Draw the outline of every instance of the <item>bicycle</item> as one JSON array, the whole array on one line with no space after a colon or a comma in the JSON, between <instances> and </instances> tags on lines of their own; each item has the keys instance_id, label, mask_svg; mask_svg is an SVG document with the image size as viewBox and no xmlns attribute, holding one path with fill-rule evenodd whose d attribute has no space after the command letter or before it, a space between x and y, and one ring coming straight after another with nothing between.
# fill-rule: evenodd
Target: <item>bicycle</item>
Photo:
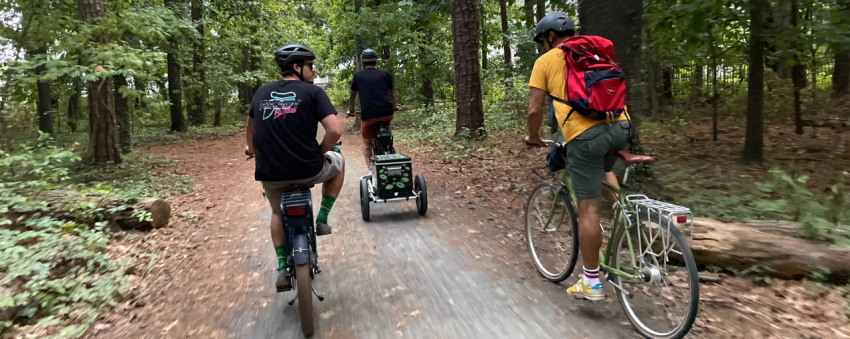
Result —
<instances>
[{"instance_id":1,"label":"bicycle","mask_svg":"<svg viewBox=\"0 0 850 339\"><path fill-rule=\"evenodd\" d=\"M604 186L616 193L617 201L613 206L614 217L606 242L600 250L599 268L613 287L620 304L634 328L646 338L677 339L684 337L692 326L698 310L699 288L697 267L688 243L677 226L693 228L693 215L687 208L651 199L641 194L629 195L622 189L603 181ZM563 169L561 180L557 182L541 181L531 191L524 212L527 243L535 267L546 280L559 284L571 275L578 260L578 217L573 206L577 206L568 171ZM651 157L619 152L618 156L628 165L622 181L625 188L629 172L637 165L652 162ZM544 140L547 146L557 145L551 140ZM671 315L671 311L682 311L678 316ZM651 294L657 288L658 296ZM562 150L565 144L558 143ZM606 232L603 226L603 239Z\"/></svg>"},{"instance_id":2,"label":"bicycle","mask_svg":"<svg viewBox=\"0 0 850 339\"><path fill-rule=\"evenodd\" d=\"M282 223L286 240L286 248L289 249L290 254L287 260L287 270L290 277L294 277L295 281L296 296L287 303L290 306L294 305L295 301L299 300L299 310L302 332L307 336L314 334L314 315L312 294L316 296L320 302L324 300L324 296L316 292L312 285L312 281L321 271L318 265L316 234L314 222L311 189L316 185L312 184L294 184L281 188L283 192L280 203ZM246 152L249 161L254 157ZM278 292L285 292L292 289L283 290L278 288Z\"/></svg>"}]
</instances>

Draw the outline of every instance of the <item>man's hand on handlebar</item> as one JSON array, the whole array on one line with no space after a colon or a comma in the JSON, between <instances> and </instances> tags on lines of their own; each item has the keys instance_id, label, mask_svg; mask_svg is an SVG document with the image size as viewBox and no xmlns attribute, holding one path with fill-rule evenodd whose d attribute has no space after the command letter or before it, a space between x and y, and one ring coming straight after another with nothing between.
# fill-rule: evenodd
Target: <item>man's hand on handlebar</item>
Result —
<instances>
[{"instance_id":1,"label":"man's hand on handlebar","mask_svg":"<svg viewBox=\"0 0 850 339\"><path fill-rule=\"evenodd\" d=\"M254 158L255 154L254 155L254 150L246 146L245 149L245 154L248 158L245 160L249 160L253 158Z\"/></svg>"}]
</instances>

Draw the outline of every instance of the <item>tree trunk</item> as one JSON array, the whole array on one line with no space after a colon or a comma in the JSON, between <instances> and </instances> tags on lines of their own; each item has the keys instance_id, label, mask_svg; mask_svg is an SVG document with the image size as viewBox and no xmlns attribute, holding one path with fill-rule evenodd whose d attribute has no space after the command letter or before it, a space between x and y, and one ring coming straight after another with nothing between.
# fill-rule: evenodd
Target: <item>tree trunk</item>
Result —
<instances>
[{"instance_id":1,"label":"tree trunk","mask_svg":"<svg viewBox=\"0 0 850 339\"><path fill-rule=\"evenodd\" d=\"M112 77L102 76L98 79L88 81L89 114L90 126L89 155L95 163L104 163L109 162L120 163L121 161L118 143ZM95 24L104 14L103 0L79 0L78 4L79 13L82 20ZM98 45L106 44L106 37L98 34L91 39ZM80 64L88 64L83 60Z\"/></svg>"},{"instance_id":2,"label":"tree trunk","mask_svg":"<svg viewBox=\"0 0 850 339\"><path fill-rule=\"evenodd\" d=\"M711 105L712 103L712 141L718 141L718 107L719 95L717 89L717 61L718 57L717 48L715 44L713 32L713 28L709 28L708 34L709 40L711 62L712 94Z\"/></svg>"},{"instance_id":3,"label":"tree trunk","mask_svg":"<svg viewBox=\"0 0 850 339\"><path fill-rule=\"evenodd\" d=\"M79 78L74 78L70 81L72 82L71 88L72 92L69 98L67 113L67 123L69 128L71 132L76 132L78 127L78 122L82 117L81 109L79 100L81 96L82 86Z\"/></svg>"},{"instance_id":4,"label":"tree trunk","mask_svg":"<svg viewBox=\"0 0 850 339\"><path fill-rule=\"evenodd\" d=\"M665 67L662 72L663 76L664 97L669 101L673 101L673 93L672 89L673 79L673 75L672 71L669 67Z\"/></svg>"},{"instance_id":5,"label":"tree trunk","mask_svg":"<svg viewBox=\"0 0 850 339\"><path fill-rule=\"evenodd\" d=\"M759 264L772 268L776 272L762 272L765 274L786 279L812 278L812 273L816 267L829 269L828 279L844 283L850 278L850 261L846 260L850 253L850 249L822 243L814 243L791 237L768 233L740 224L728 224L709 219L696 219L691 246L697 265L714 266L724 269L744 270Z\"/></svg>"},{"instance_id":6,"label":"tree trunk","mask_svg":"<svg viewBox=\"0 0 850 339\"><path fill-rule=\"evenodd\" d=\"M504 52L503 51L504 58L504 62L507 66L512 64L512 60L510 44L508 37L508 18L506 0L499 0L500 7L501 29L503 35L502 39Z\"/></svg>"},{"instance_id":7,"label":"tree trunk","mask_svg":"<svg viewBox=\"0 0 850 339\"><path fill-rule=\"evenodd\" d=\"M151 198L143 199L135 203L128 204L101 194L88 194L82 195L75 191L67 190L48 190L38 194L37 199L48 203L49 214L58 218L85 223L93 223L101 220L94 220L95 216L82 216L78 213L72 213L68 207L85 202L95 202L105 209L101 212L104 220L106 220L122 229L141 229L160 228L168 224L171 214L171 209L169 203L160 199ZM139 212L147 214L147 218Z\"/></svg>"},{"instance_id":8,"label":"tree trunk","mask_svg":"<svg viewBox=\"0 0 850 339\"><path fill-rule=\"evenodd\" d=\"M472 137L485 136L479 62L478 61L478 46L479 40L477 35L479 31L476 0L456 0L452 13L453 52L456 75L457 114L456 129L456 136L466 135Z\"/></svg>"},{"instance_id":9,"label":"tree trunk","mask_svg":"<svg viewBox=\"0 0 850 339\"><path fill-rule=\"evenodd\" d=\"M115 108L119 138L119 146L122 154L126 154L132 151L131 131L129 110L127 97L120 91L122 86L127 86L127 81L125 75L118 74L112 77L115 85L114 94Z\"/></svg>"},{"instance_id":10,"label":"tree trunk","mask_svg":"<svg viewBox=\"0 0 850 339\"><path fill-rule=\"evenodd\" d=\"M525 0L523 4L523 8L524 20L526 28L534 28L536 24L534 8L535 2L534 0Z\"/></svg>"},{"instance_id":11,"label":"tree trunk","mask_svg":"<svg viewBox=\"0 0 850 339\"><path fill-rule=\"evenodd\" d=\"M805 66L799 56L799 54L795 54L793 58L792 75L792 80L794 87L795 126L795 131L797 135L803 135L801 97L801 90L806 87L806 71ZM791 0L791 10L792 14L791 19L791 26L794 27L797 32L800 32L799 25L799 0ZM795 50L802 51L804 47L799 41L795 41Z\"/></svg>"},{"instance_id":12,"label":"tree trunk","mask_svg":"<svg viewBox=\"0 0 850 339\"><path fill-rule=\"evenodd\" d=\"M183 114L181 66L178 59L179 47L178 42L175 37L169 37L169 49L167 53L168 98L170 105L171 131L181 132L185 132L187 127L186 120ZM166 0L166 5L171 6L175 14L179 17L183 17L182 9L180 5L182 0Z\"/></svg>"},{"instance_id":13,"label":"tree trunk","mask_svg":"<svg viewBox=\"0 0 850 339\"><path fill-rule=\"evenodd\" d=\"M432 80L433 76L432 64L431 59L423 45L419 45L419 58L422 68L421 73L423 77L422 86L420 91L424 98L425 104L427 106L432 106L434 102L434 93ZM432 41L432 31L428 30L423 38L425 45L430 45Z\"/></svg>"},{"instance_id":14,"label":"tree trunk","mask_svg":"<svg viewBox=\"0 0 850 339\"><path fill-rule=\"evenodd\" d=\"M177 58L176 53L177 47L176 43L172 43L173 52L169 52L167 55L168 79L168 90L170 106L171 127L170 128L171 131L182 132L186 132L186 123L183 114L182 96L181 75L180 67L176 59Z\"/></svg>"},{"instance_id":15,"label":"tree trunk","mask_svg":"<svg viewBox=\"0 0 850 339\"><path fill-rule=\"evenodd\" d=\"M39 131L50 134L54 134L53 126L52 108L53 110L50 81L46 80L38 79L37 84L37 94L38 92L37 109L38 123ZM42 64L35 68L36 76L40 78L47 70L46 65ZM33 51L31 54L33 56L46 54L46 48L40 48Z\"/></svg>"},{"instance_id":16,"label":"tree trunk","mask_svg":"<svg viewBox=\"0 0 850 339\"><path fill-rule=\"evenodd\" d=\"M765 0L750 0L750 26L748 92L747 97L747 124L745 144L742 154L742 161L747 164L761 164L763 160L763 117L764 95L764 45L762 32L764 23Z\"/></svg>"},{"instance_id":17,"label":"tree trunk","mask_svg":"<svg viewBox=\"0 0 850 339\"><path fill-rule=\"evenodd\" d=\"M596 35L608 38L613 42L615 55L618 62L623 69L627 85L626 102L632 125L630 129L631 137L631 151L639 154L643 152L640 140L640 126L643 114L648 111L648 105L646 91L646 86L642 80L641 68L642 64L641 58L642 30L634 27L643 27L643 2L631 0L602 1L582 0L579 3L579 20L582 24L581 29L581 34L588 35ZM645 166L638 169L633 177L638 188L650 194L661 194L661 185L650 167Z\"/></svg>"},{"instance_id":18,"label":"tree trunk","mask_svg":"<svg viewBox=\"0 0 850 339\"><path fill-rule=\"evenodd\" d=\"M539 22L546 14L545 9L546 11L546 1L544 0L536 0L536 11L537 21ZM529 1L531 0L527 0L525 1Z\"/></svg>"},{"instance_id":19,"label":"tree trunk","mask_svg":"<svg viewBox=\"0 0 850 339\"><path fill-rule=\"evenodd\" d=\"M841 50L836 53L834 58L833 79L833 91L836 96L843 96L850 92L850 51L846 50Z\"/></svg>"},{"instance_id":20,"label":"tree trunk","mask_svg":"<svg viewBox=\"0 0 850 339\"><path fill-rule=\"evenodd\" d=\"M221 109L222 99L217 97L214 101L214 126L216 127L221 126Z\"/></svg>"},{"instance_id":21,"label":"tree trunk","mask_svg":"<svg viewBox=\"0 0 850 339\"><path fill-rule=\"evenodd\" d=\"M251 85L246 81L238 83L238 91L239 101L241 105L240 108L240 113L247 115L253 95ZM242 56L239 67L242 74L244 74L250 71L251 51L249 47L246 46L241 49Z\"/></svg>"},{"instance_id":22,"label":"tree trunk","mask_svg":"<svg viewBox=\"0 0 850 339\"><path fill-rule=\"evenodd\" d=\"M191 7L191 19L195 25L200 38L195 47L193 54L193 74L200 85L193 91L192 102L192 108L189 118L189 122L194 126L202 125L206 123L205 114L205 105L207 94L207 90L205 80L204 60L205 46L204 40L205 32L203 21L202 22L204 5L200 0L193 0Z\"/></svg>"},{"instance_id":23,"label":"tree trunk","mask_svg":"<svg viewBox=\"0 0 850 339\"><path fill-rule=\"evenodd\" d=\"M488 45L486 23L486 12L482 2L482 4L479 8L480 12L481 36L481 62L483 71L488 69Z\"/></svg>"}]
</instances>

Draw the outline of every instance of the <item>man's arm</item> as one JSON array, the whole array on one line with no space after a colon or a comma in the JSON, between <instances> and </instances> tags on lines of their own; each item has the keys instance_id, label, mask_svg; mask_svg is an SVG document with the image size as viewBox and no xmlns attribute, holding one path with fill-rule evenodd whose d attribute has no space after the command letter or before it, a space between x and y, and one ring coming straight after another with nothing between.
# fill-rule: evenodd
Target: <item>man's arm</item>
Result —
<instances>
[{"instance_id":1,"label":"man's arm","mask_svg":"<svg viewBox=\"0 0 850 339\"><path fill-rule=\"evenodd\" d=\"M390 88L389 93L393 107L393 110L396 111L398 110L398 106L397 106L395 94L393 89L391 89Z\"/></svg>"},{"instance_id":2,"label":"man's arm","mask_svg":"<svg viewBox=\"0 0 850 339\"><path fill-rule=\"evenodd\" d=\"M358 93L356 90L352 90L350 91L349 108L349 112L355 112L355 103L356 97Z\"/></svg>"},{"instance_id":3,"label":"man's arm","mask_svg":"<svg viewBox=\"0 0 850 339\"><path fill-rule=\"evenodd\" d=\"M526 142L532 145L543 146L545 145L540 137L540 129L543 119L543 114L542 109L545 98L546 92L540 88L531 87L528 111L527 115L528 127L528 135L526 138Z\"/></svg>"},{"instance_id":4,"label":"man's arm","mask_svg":"<svg viewBox=\"0 0 850 339\"><path fill-rule=\"evenodd\" d=\"M336 145L340 138L342 133L342 131L338 121L336 115L331 114L321 120L321 123L324 128L325 132L324 137L320 146L322 155L323 154L331 150L332 147Z\"/></svg>"},{"instance_id":5,"label":"man's arm","mask_svg":"<svg viewBox=\"0 0 850 339\"><path fill-rule=\"evenodd\" d=\"M248 118L246 125L246 141L247 145L246 150L247 155L252 156L256 153L254 153L253 140L253 118L249 117Z\"/></svg>"}]
</instances>

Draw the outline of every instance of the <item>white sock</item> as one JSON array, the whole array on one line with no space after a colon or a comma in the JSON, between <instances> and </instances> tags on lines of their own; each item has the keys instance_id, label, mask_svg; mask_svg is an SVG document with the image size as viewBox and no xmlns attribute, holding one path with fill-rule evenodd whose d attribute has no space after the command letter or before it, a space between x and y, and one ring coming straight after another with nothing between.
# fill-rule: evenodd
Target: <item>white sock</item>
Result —
<instances>
[{"instance_id":1,"label":"white sock","mask_svg":"<svg viewBox=\"0 0 850 339\"><path fill-rule=\"evenodd\" d=\"M600 283L599 275L600 273L598 265L597 268L590 270L586 268L583 268L582 280L584 284L592 288Z\"/></svg>"},{"instance_id":2,"label":"white sock","mask_svg":"<svg viewBox=\"0 0 850 339\"><path fill-rule=\"evenodd\" d=\"M368 171L368 175L370 175L371 177L372 173L372 164L370 163L371 164L367 164Z\"/></svg>"}]
</instances>

